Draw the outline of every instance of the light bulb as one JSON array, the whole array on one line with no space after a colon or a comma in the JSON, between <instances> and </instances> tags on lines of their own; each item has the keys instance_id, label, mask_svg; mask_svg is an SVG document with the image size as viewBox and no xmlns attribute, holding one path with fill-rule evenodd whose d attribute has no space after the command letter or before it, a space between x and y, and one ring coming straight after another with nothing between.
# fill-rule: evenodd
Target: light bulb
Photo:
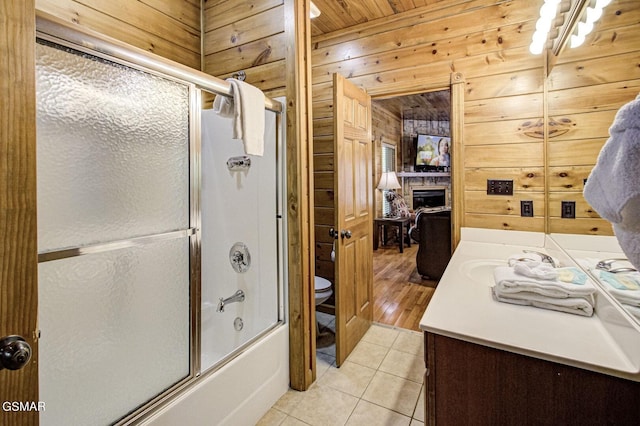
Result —
<instances>
[{"instance_id":1,"label":"light bulb","mask_svg":"<svg viewBox=\"0 0 640 426\"><path fill-rule=\"evenodd\" d=\"M548 3L544 3L541 8L540 11L540 17L545 19L551 22L555 17L557 9L557 4Z\"/></svg>"},{"instance_id":2,"label":"light bulb","mask_svg":"<svg viewBox=\"0 0 640 426\"><path fill-rule=\"evenodd\" d=\"M586 21L589 22L594 23L599 20L602 15L603 11L601 8L595 8L588 7L586 11Z\"/></svg>"},{"instance_id":3,"label":"light bulb","mask_svg":"<svg viewBox=\"0 0 640 426\"><path fill-rule=\"evenodd\" d=\"M530 52L534 55L538 55L541 54L544 48L544 43L540 43L533 41L535 42L532 42L529 48Z\"/></svg>"},{"instance_id":4,"label":"light bulb","mask_svg":"<svg viewBox=\"0 0 640 426\"><path fill-rule=\"evenodd\" d=\"M533 33L532 39L532 43L543 45L546 41L547 39L547 34L543 32L537 31Z\"/></svg>"},{"instance_id":5,"label":"light bulb","mask_svg":"<svg viewBox=\"0 0 640 426\"><path fill-rule=\"evenodd\" d=\"M551 25L551 20L548 19L543 17L541 17L537 20L536 25L536 30L542 32L546 33L550 31Z\"/></svg>"},{"instance_id":6,"label":"light bulb","mask_svg":"<svg viewBox=\"0 0 640 426\"><path fill-rule=\"evenodd\" d=\"M584 36L576 35L572 35L570 39L570 46L571 48L575 48L578 47L584 43L585 39L585 37Z\"/></svg>"},{"instance_id":7,"label":"light bulb","mask_svg":"<svg viewBox=\"0 0 640 426\"><path fill-rule=\"evenodd\" d=\"M584 38L587 35L592 31L594 26L593 23L587 22L579 22L578 25L578 35Z\"/></svg>"}]
</instances>

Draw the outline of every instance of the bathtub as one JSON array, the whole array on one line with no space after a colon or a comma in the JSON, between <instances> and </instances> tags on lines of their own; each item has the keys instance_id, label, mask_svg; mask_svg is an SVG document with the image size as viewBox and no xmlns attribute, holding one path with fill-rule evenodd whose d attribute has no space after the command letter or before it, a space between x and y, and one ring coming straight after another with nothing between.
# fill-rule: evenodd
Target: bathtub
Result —
<instances>
[{"instance_id":1,"label":"bathtub","mask_svg":"<svg viewBox=\"0 0 640 426\"><path fill-rule=\"evenodd\" d=\"M185 391L168 405L141 424L152 426L172 426L179 425L200 426L227 425L231 426L254 425L287 390L289 382L288 325L282 323L225 365L208 376L201 378L196 385Z\"/></svg>"}]
</instances>

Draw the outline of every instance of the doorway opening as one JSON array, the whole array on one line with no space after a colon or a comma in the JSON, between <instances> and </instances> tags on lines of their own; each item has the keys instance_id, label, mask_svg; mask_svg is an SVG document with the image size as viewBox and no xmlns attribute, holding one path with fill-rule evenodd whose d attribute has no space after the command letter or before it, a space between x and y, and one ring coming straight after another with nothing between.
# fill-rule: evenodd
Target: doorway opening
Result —
<instances>
[{"instance_id":1,"label":"doorway opening","mask_svg":"<svg viewBox=\"0 0 640 426\"><path fill-rule=\"evenodd\" d=\"M445 89L399 96L372 99L372 136L374 143L374 183L389 169L387 154L392 146L396 154L391 167L398 179L399 188L395 189L395 203L400 211L389 210L386 190L374 189L374 216L381 219L390 216L409 217L407 226L382 226L378 233L385 244L374 244L373 270L374 300L374 322L396 327L419 331L419 322L434 292L443 269L450 254L450 232L439 233L439 239L448 237L448 241L429 240L420 242L420 221L416 220L423 212L435 212L438 216L450 215L451 203L451 186L450 159L455 153L451 151L451 89ZM435 270L429 265L425 270L425 258L441 258L440 263L446 262ZM450 221L443 226L450 228Z\"/></svg>"}]
</instances>

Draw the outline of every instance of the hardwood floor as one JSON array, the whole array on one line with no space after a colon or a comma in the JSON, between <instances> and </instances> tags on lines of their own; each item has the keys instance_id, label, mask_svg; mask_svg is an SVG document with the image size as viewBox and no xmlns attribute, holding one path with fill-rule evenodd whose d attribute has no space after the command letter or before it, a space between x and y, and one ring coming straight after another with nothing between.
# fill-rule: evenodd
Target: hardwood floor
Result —
<instances>
[{"instance_id":1,"label":"hardwood floor","mask_svg":"<svg viewBox=\"0 0 640 426\"><path fill-rule=\"evenodd\" d=\"M423 280L417 271L415 258L418 248L418 244L412 244L410 248L404 247L404 253L400 253L397 246L392 245L378 248L378 250L374 250L373 261L374 282L373 280L374 302L373 321L402 328L419 331L419 322L435 290L437 281Z\"/></svg>"}]
</instances>

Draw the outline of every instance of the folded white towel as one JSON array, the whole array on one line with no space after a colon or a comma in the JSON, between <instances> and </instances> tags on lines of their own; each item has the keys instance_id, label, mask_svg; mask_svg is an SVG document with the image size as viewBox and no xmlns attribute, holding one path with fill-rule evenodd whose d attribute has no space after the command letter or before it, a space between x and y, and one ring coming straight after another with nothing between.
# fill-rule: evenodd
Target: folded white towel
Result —
<instances>
[{"instance_id":1,"label":"folded white towel","mask_svg":"<svg viewBox=\"0 0 640 426\"><path fill-rule=\"evenodd\" d=\"M508 294L502 294L496 287L492 287L492 294L494 299L501 302L519 305L528 306L569 313L586 316L592 316L594 311L592 296L582 297L574 297L562 298L548 297L529 292L523 292Z\"/></svg>"},{"instance_id":2,"label":"folded white towel","mask_svg":"<svg viewBox=\"0 0 640 426\"><path fill-rule=\"evenodd\" d=\"M636 272L630 273L610 273L612 272L597 270L599 280L606 284L607 288L612 295L623 304L640 307L640 273Z\"/></svg>"},{"instance_id":3,"label":"folded white towel","mask_svg":"<svg viewBox=\"0 0 640 426\"><path fill-rule=\"evenodd\" d=\"M638 208L640 204L640 174L637 169L640 162L640 94L635 99L623 106L617 113L613 123L609 130L610 135L599 154L596 164L587 180L584 190L584 196L588 203L605 219L613 223L615 234L619 241L621 247L631 262L636 268L640 269L640 212ZM634 208L628 208L630 203L634 204Z\"/></svg>"},{"instance_id":4,"label":"folded white towel","mask_svg":"<svg viewBox=\"0 0 640 426\"><path fill-rule=\"evenodd\" d=\"M227 81L231 84L233 99L220 95L216 96L214 101L213 108L220 116L233 118L233 139L242 139L244 143L245 152L250 155L262 156L264 151L264 139L265 117L264 111L265 99L263 92L254 86L230 77Z\"/></svg>"},{"instance_id":5,"label":"folded white towel","mask_svg":"<svg viewBox=\"0 0 640 426\"><path fill-rule=\"evenodd\" d=\"M640 320L640 307L629 305L622 303L623 306L627 311L628 312L637 319Z\"/></svg>"},{"instance_id":6,"label":"folded white towel","mask_svg":"<svg viewBox=\"0 0 640 426\"><path fill-rule=\"evenodd\" d=\"M587 279L586 275L576 267L556 268L558 272L558 279L551 280L547 280L524 276L515 272L514 268L503 266L499 266L494 269L494 274L495 286L502 295L511 294L525 291L534 293L545 296L558 298L577 297L582 297L587 296L595 292L595 288Z\"/></svg>"}]
</instances>

